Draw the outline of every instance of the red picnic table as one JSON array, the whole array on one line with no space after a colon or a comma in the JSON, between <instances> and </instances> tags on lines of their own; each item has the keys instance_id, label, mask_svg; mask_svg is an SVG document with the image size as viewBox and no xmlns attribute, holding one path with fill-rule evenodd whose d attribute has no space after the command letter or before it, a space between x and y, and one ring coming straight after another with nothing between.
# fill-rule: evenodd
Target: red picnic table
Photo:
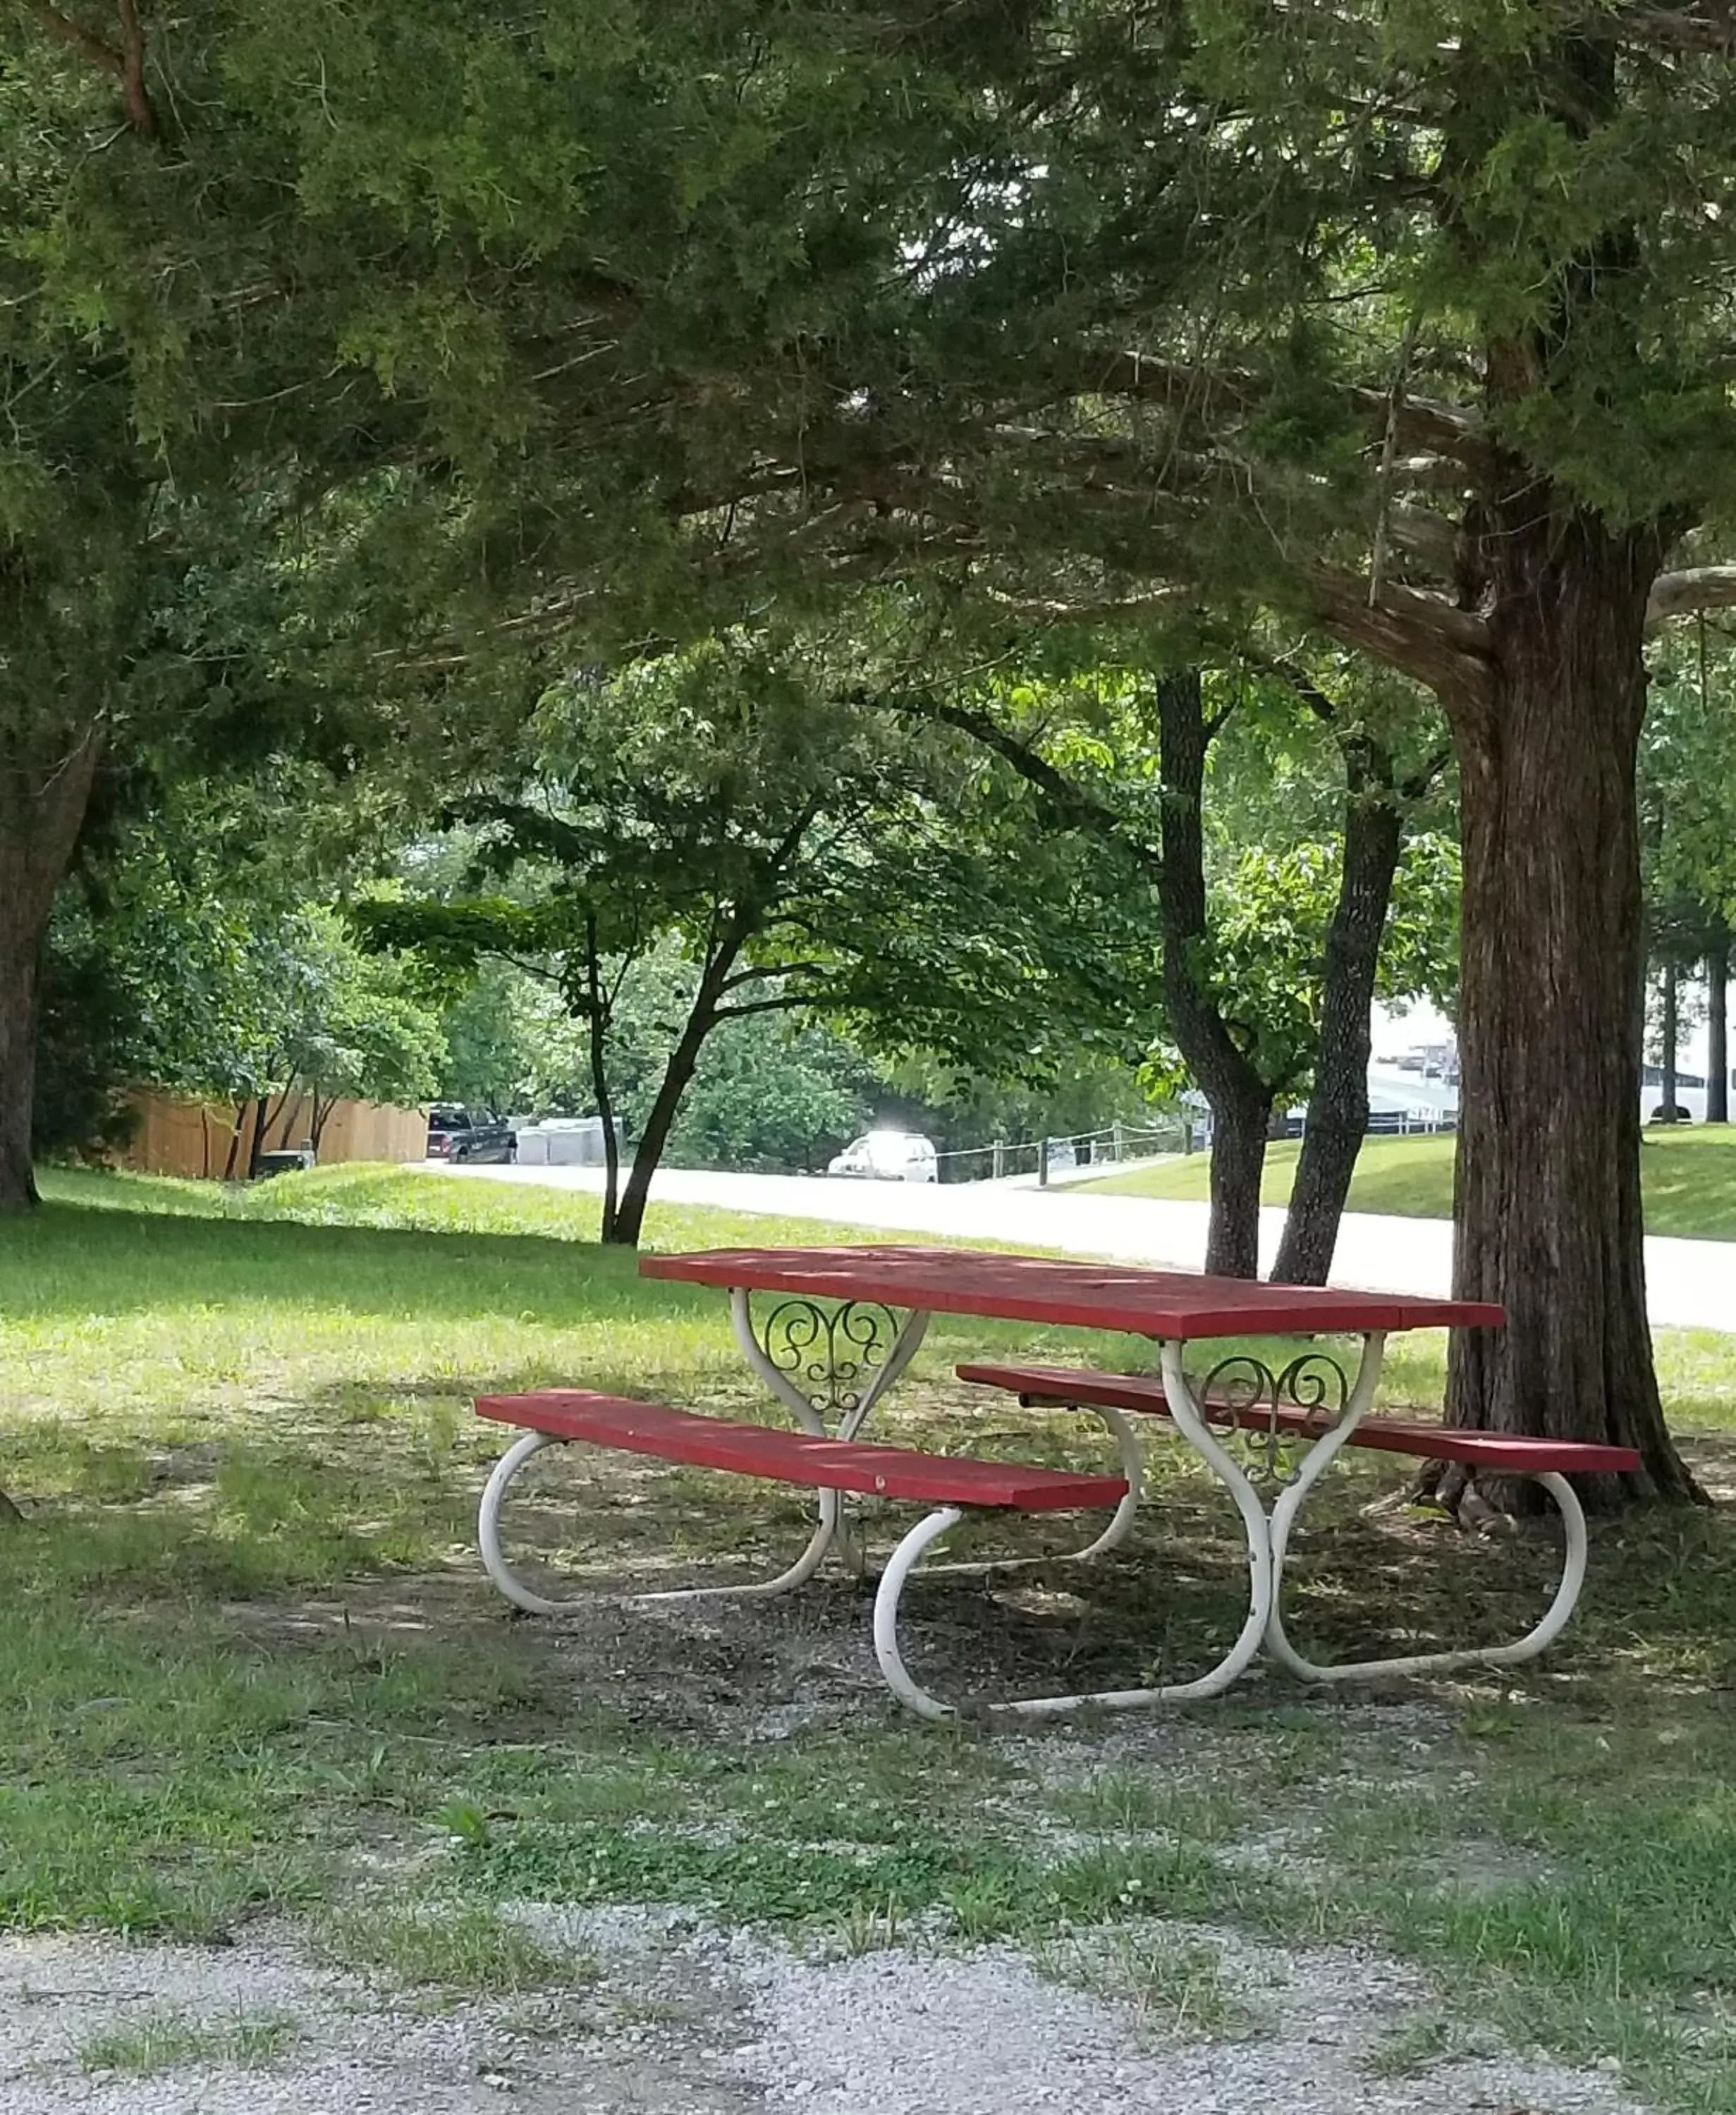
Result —
<instances>
[{"instance_id":1,"label":"red picnic table","mask_svg":"<svg viewBox=\"0 0 1736 2115\"><path fill-rule=\"evenodd\" d=\"M1389 1333L1416 1328L1501 1326L1503 1310L1486 1303L1240 1281L1105 1263L923 1246L867 1246L819 1249L745 1248L641 1258L642 1275L727 1290L737 1340L751 1370L797 1422L795 1434L573 1390L481 1401L482 1413L531 1428L499 1465L482 1506L482 1553L497 1585L523 1608L555 1610L515 1578L499 1549L498 1505L521 1462L542 1445L581 1440L815 1486L820 1516L806 1548L784 1572L754 1585L691 1588L634 1599L788 1593L814 1575L843 1531L845 1491L929 1500L937 1507L901 1540L879 1585L874 1636L883 1672L900 1699L930 1717L948 1709L911 1679L898 1645L898 1603L906 1580L927 1550L974 1507L1045 1510L1114 1507L1109 1525L1074 1556L1091 1558L1125 1538L1140 1503L1143 1453L1128 1411L1164 1417L1224 1485L1245 1529L1250 1572L1247 1617L1218 1665L1198 1678L1154 1687L1016 1701L1012 1709L1046 1714L1088 1702L1114 1707L1210 1695L1233 1684L1264 1644L1284 1666L1310 1680L1532 1657L1570 1616L1586 1568L1583 1516L1562 1469L1610 1473L1633 1466L1620 1451L1471 1434L1371 1414ZM1347 1444L1474 1461L1500 1473L1534 1476L1555 1495L1568 1526L1561 1585L1545 1619L1517 1644L1322 1668L1301 1657L1284 1635L1279 1599L1284 1553L1298 1508ZM963 1314L1127 1334L1159 1347L1160 1374L990 1364L961 1366L963 1379L1014 1392L1026 1403L1082 1409L1100 1418L1115 1441L1120 1474L1109 1478L935 1456L861 1442L862 1427L907 1368L935 1314ZM1271 1357L1265 1339L1361 1338L1354 1374L1311 1345ZM1188 1371L1189 1346L1242 1338L1203 1374Z\"/></svg>"}]
</instances>

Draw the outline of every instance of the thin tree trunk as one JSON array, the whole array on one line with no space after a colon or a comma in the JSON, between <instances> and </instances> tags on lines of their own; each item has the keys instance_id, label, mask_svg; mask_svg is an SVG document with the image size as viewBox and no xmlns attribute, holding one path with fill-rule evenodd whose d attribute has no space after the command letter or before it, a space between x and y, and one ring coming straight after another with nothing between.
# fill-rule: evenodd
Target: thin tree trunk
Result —
<instances>
[{"instance_id":1,"label":"thin tree trunk","mask_svg":"<svg viewBox=\"0 0 1736 2115\"><path fill-rule=\"evenodd\" d=\"M1729 1062L1728 1041L1729 934L1720 924L1707 952L1706 964L1709 1007L1707 1090L1706 1119L1708 1123L1729 1122Z\"/></svg>"},{"instance_id":2,"label":"thin tree trunk","mask_svg":"<svg viewBox=\"0 0 1736 2115\"><path fill-rule=\"evenodd\" d=\"M1646 1314L1640 1183L1642 923L1635 768L1646 681L1641 650L1646 598L1661 559L1661 538L1645 530L1611 533L1592 516L1516 476L1512 498L1490 510L1479 551L1493 651L1489 690L1447 698L1460 756L1464 878L1461 998L1462 1120L1458 1144L1454 1292L1503 1305L1506 1328L1454 1333L1447 1413L1460 1426L1633 1445L1644 1460L1633 1490L1686 1498L1694 1489L1664 1426ZM1611 1482L1591 1495L1611 1503L1620 1494Z\"/></svg>"},{"instance_id":3,"label":"thin tree trunk","mask_svg":"<svg viewBox=\"0 0 1736 2115\"><path fill-rule=\"evenodd\" d=\"M604 1238L624 1246L638 1246L651 1181L661 1159L685 1094L692 1080L706 1038L719 1024L728 979L736 961L755 924L752 913L738 906L725 921L723 934L707 958L695 998L642 1128L612 1231Z\"/></svg>"},{"instance_id":4,"label":"thin tree trunk","mask_svg":"<svg viewBox=\"0 0 1736 2115\"><path fill-rule=\"evenodd\" d=\"M642 1129L611 1230L603 1236L605 1241L636 1248L639 1242L651 1182L668 1143L683 1095L692 1080L705 1039L718 1021L714 1000L696 1001L668 1062Z\"/></svg>"},{"instance_id":5,"label":"thin tree trunk","mask_svg":"<svg viewBox=\"0 0 1736 2115\"><path fill-rule=\"evenodd\" d=\"M247 1172L250 1181L259 1178L259 1163L271 1117L270 1099L268 1093L262 1092L255 1099L247 1158Z\"/></svg>"},{"instance_id":6,"label":"thin tree trunk","mask_svg":"<svg viewBox=\"0 0 1736 2115\"><path fill-rule=\"evenodd\" d=\"M1679 975L1674 963L1666 963L1661 975L1661 1089L1660 1121L1672 1124L1678 1120L1678 1085L1679 1040Z\"/></svg>"},{"instance_id":7,"label":"thin tree trunk","mask_svg":"<svg viewBox=\"0 0 1736 2115\"><path fill-rule=\"evenodd\" d=\"M27 1211L40 1201L34 1181L31 1137L34 1094L39 964L46 917L39 918L7 892L5 868L17 866L0 851L0 1214Z\"/></svg>"},{"instance_id":8,"label":"thin tree trunk","mask_svg":"<svg viewBox=\"0 0 1736 2115\"><path fill-rule=\"evenodd\" d=\"M315 1082L310 1089L309 1141L317 1162L325 1130L341 1095L331 1095L322 1101L318 1084Z\"/></svg>"},{"instance_id":9,"label":"thin tree trunk","mask_svg":"<svg viewBox=\"0 0 1736 2115\"><path fill-rule=\"evenodd\" d=\"M620 1180L620 1158L608 1070L607 1041L611 1008L605 1003L595 917L586 916L587 1040L594 1094L603 1126L605 1178L599 1238L605 1244L617 1241Z\"/></svg>"},{"instance_id":10,"label":"thin tree trunk","mask_svg":"<svg viewBox=\"0 0 1736 2115\"><path fill-rule=\"evenodd\" d=\"M245 1128L248 1104L245 1100L235 1103L235 1112L225 1163L223 1179L227 1181L236 1181L241 1141Z\"/></svg>"},{"instance_id":11,"label":"thin tree trunk","mask_svg":"<svg viewBox=\"0 0 1736 2115\"><path fill-rule=\"evenodd\" d=\"M1403 820L1393 787L1390 759L1374 745L1364 741L1346 746L1347 791L1340 888L1325 946L1320 1048L1293 1191L1272 1277L1281 1282L1323 1286L1330 1275L1340 1223L1369 1118L1367 1076L1371 1049L1371 1010L1380 951L1403 845Z\"/></svg>"},{"instance_id":12,"label":"thin tree trunk","mask_svg":"<svg viewBox=\"0 0 1736 2115\"><path fill-rule=\"evenodd\" d=\"M87 807L101 745L96 728L90 725L71 734L54 729L30 743L0 740L0 1215L25 1212L38 1204L32 1147L41 954L55 898L68 870Z\"/></svg>"},{"instance_id":13,"label":"thin tree trunk","mask_svg":"<svg viewBox=\"0 0 1736 2115\"><path fill-rule=\"evenodd\" d=\"M298 1112L299 1102L296 1082L292 1078L283 1092L272 1120L281 1126L278 1145L279 1149L287 1149L290 1147L290 1135L292 1120ZM266 1148L270 1149L268 1133Z\"/></svg>"},{"instance_id":14,"label":"thin tree trunk","mask_svg":"<svg viewBox=\"0 0 1736 2115\"><path fill-rule=\"evenodd\" d=\"M1200 672L1192 668L1160 677L1156 691L1163 793L1159 898L1163 941L1163 986L1169 1034L1211 1108L1214 1120L1206 1270L1242 1278L1257 1277L1261 1182L1274 1091L1234 1039L1210 988L1201 959L1208 937L1203 839L1204 773L1212 732L1206 718Z\"/></svg>"}]
</instances>

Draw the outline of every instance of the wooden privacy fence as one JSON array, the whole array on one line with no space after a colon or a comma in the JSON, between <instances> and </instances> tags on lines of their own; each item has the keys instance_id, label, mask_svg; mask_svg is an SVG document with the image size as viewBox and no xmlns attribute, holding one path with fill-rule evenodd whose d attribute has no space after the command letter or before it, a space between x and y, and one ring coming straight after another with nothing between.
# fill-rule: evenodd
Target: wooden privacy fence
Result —
<instances>
[{"instance_id":1,"label":"wooden privacy fence","mask_svg":"<svg viewBox=\"0 0 1736 2115\"><path fill-rule=\"evenodd\" d=\"M127 1098L139 1120L131 1142L113 1156L117 1166L135 1172L198 1178L246 1175L258 1114L258 1103L198 1103L143 1089ZM342 1100L333 1106L320 1136L320 1163L370 1161L400 1163L424 1158L427 1130L425 1111ZM270 1099L270 1120L261 1146L268 1151L301 1145L311 1135L312 1109L307 1096L293 1096L279 1109L275 1096Z\"/></svg>"}]
</instances>

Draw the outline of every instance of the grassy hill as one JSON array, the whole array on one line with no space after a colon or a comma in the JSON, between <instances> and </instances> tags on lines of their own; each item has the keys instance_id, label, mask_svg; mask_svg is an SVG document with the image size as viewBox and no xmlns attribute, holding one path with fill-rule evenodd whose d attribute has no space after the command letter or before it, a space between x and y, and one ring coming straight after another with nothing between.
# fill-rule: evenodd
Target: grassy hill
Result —
<instances>
[{"instance_id":1,"label":"grassy hill","mask_svg":"<svg viewBox=\"0 0 1736 2115\"><path fill-rule=\"evenodd\" d=\"M1647 1227L1651 1233L1736 1241L1736 1126L1647 1131L1642 1156ZM1454 1140L1449 1135L1371 1139L1363 1147L1348 1202L1351 1211L1406 1216L1447 1218L1452 1209ZM1081 1191L1202 1200L1207 1196L1207 1156L1198 1155L1076 1186ZM1295 1141L1274 1144L1268 1154L1263 1195L1269 1205L1288 1201L1299 1149Z\"/></svg>"}]
</instances>

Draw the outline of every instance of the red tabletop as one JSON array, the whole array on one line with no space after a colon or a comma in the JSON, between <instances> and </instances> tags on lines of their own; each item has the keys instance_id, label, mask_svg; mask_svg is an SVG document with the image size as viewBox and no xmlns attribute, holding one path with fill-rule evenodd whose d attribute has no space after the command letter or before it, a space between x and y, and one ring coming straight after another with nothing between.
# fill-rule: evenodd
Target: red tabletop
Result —
<instances>
[{"instance_id":1,"label":"red tabletop","mask_svg":"<svg viewBox=\"0 0 1736 2115\"><path fill-rule=\"evenodd\" d=\"M1104 1263L933 1247L863 1246L818 1249L740 1249L642 1257L639 1269L646 1277L843 1301L868 1300L898 1308L1074 1326L1170 1339L1401 1330L1454 1326L1499 1327L1506 1319L1499 1305L1230 1279Z\"/></svg>"}]
</instances>

